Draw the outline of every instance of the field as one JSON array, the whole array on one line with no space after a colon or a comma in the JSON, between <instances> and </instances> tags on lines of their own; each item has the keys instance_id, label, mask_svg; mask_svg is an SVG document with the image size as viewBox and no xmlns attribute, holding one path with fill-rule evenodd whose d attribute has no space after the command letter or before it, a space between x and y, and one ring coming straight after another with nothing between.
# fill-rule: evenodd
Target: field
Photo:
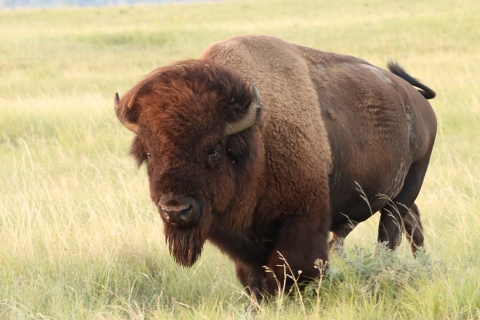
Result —
<instances>
[{"instance_id":1,"label":"field","mask_svg":"<svg viewBox=\"0 0 480 320\"><path fill-rule=\"evenodd\" d=\"M248 0L244 1L105 8L0 11L0 319L305 319L480 319L480 22L480 1L435 1L301 1ZM236 35L249 33L269 34L303 45L356 56L383 67L389 59L396 59L412 74L437 92L437 98L431 101L438 118L439 126L436 144L422 192L417 200L425 226L426 253L414 260L406 242L394 253L376 247L378 215L358 227L347 239L344 253L331 256L329 275L320 283L312 283L302 295L281 296L254 311L235 276L233 264L213 246L207 245L201 259L190 270L176 266L165 245L160 217L150 200L145 169L137 170L133 160L126 154L133 134L120 125L113 112L114 92L123 93L155 67L189 57L195 58L208 44Z\"/></svg>"}]
</instances>

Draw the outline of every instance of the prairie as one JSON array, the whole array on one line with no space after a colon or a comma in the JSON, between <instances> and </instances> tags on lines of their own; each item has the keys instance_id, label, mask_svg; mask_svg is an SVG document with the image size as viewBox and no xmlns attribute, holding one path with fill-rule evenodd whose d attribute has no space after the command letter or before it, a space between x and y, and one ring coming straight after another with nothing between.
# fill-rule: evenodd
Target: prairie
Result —
<instances>
[{"instance_id":1,"label":"prairie","mask_svg":"<svg viewBox=\"0 0 480 320\"><path fill-rule=\"evenodd\" d=\"M375 0L325 1L248 0L238 1L124 7L4 10L0 15L0 319L290 319L480 319L480 65L480 2L447 0L429 1L385 1ZM114 92L123 93L154 68L183 58L195 58L208 44L236 35L248 33L270 34L301 45L357 56L383 68L389 59L397 60L409 72L437 92L437 97L431 101L438 118L439 128L435 147L423 188L417 201L425 227L426 252L414 260L405 239L397 252L388 252L376 246L378 215L363 223L347 238L344 253L331 255L329 274L320 282L314 282L301 294L278 297L254 311L235 276L233 263L208 243L200 260L189 270L176 266L165 245L160 217L150 200L145 169L137 170L133 160L127 155L132 134L121 126L113 112Z\"/></svg>"}]
</instances>

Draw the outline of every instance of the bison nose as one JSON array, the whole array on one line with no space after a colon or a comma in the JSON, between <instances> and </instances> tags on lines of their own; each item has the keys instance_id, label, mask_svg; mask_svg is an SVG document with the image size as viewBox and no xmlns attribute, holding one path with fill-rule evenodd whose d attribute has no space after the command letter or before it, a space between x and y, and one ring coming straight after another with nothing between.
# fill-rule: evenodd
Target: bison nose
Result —
<instances>
[{"instance_id":1,"label":"bison nose","mask_svg":"<svg viewBox=\"0 0 480 320\"><path fill-rule=\"evenodd\" d=\"M158 203L159 210L161 214L168 223L174 226L189 226L197 222L200 213L199 206L196 200L190 197L180 196L162 196Z\"/></svg>"}]
</instances>

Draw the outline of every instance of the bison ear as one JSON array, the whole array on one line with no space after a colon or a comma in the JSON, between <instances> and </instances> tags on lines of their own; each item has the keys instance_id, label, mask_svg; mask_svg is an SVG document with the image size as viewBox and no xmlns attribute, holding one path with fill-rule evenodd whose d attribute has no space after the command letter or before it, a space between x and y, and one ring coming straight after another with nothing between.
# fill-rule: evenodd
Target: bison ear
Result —
<instances>
[{"instance_id":1,"label":"bison ear","mask_svg":"<svg viewBox=\"0 0 480 320\"><path fill-rule=\"evenodd\" d=\"M262 104L260 96L258 91L252 83L252 90L253 98L251 103L244 117L240 121L234 122L227 122L226 127L226 135L232 135L245 130L249 128L255 124L259 117L262 109Z\"/></svg>"},{"instance_id":2,"label":"bison ear","mask_svg":"<svg viewBox=\"0 0 480 320\"><path fill-rule=\"evenodd\" d=\"M130 108L120 103L120 99L118 93L115 94L114 105L114 110L119 121L129 130L135 133L139 132L138 131L138 124L135 123L130 120L126 111L130 111L124 109L130 109Z\"/></svg>"}]
</instances>

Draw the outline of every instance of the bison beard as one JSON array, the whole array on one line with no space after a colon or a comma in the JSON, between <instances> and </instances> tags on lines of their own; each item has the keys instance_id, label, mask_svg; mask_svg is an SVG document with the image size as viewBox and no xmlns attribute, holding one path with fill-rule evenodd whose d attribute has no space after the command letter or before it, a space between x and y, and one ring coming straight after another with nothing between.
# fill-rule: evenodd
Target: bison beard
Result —
<instances>
[{"instance_id":1,"label":"bison beard","mask_svg":"<svg viewBox=\"0 0 480 320\"><path fill-rule=\"evenodd\" d=\"M190 267L197 261L201 254L205 241L205 237L200 228L196 227L191 228L185 227L172 227L167 224L164 224L165 237L168 244L169 250L175 261L179 264L185 267Z\"/></svg>"}]
</instances>

